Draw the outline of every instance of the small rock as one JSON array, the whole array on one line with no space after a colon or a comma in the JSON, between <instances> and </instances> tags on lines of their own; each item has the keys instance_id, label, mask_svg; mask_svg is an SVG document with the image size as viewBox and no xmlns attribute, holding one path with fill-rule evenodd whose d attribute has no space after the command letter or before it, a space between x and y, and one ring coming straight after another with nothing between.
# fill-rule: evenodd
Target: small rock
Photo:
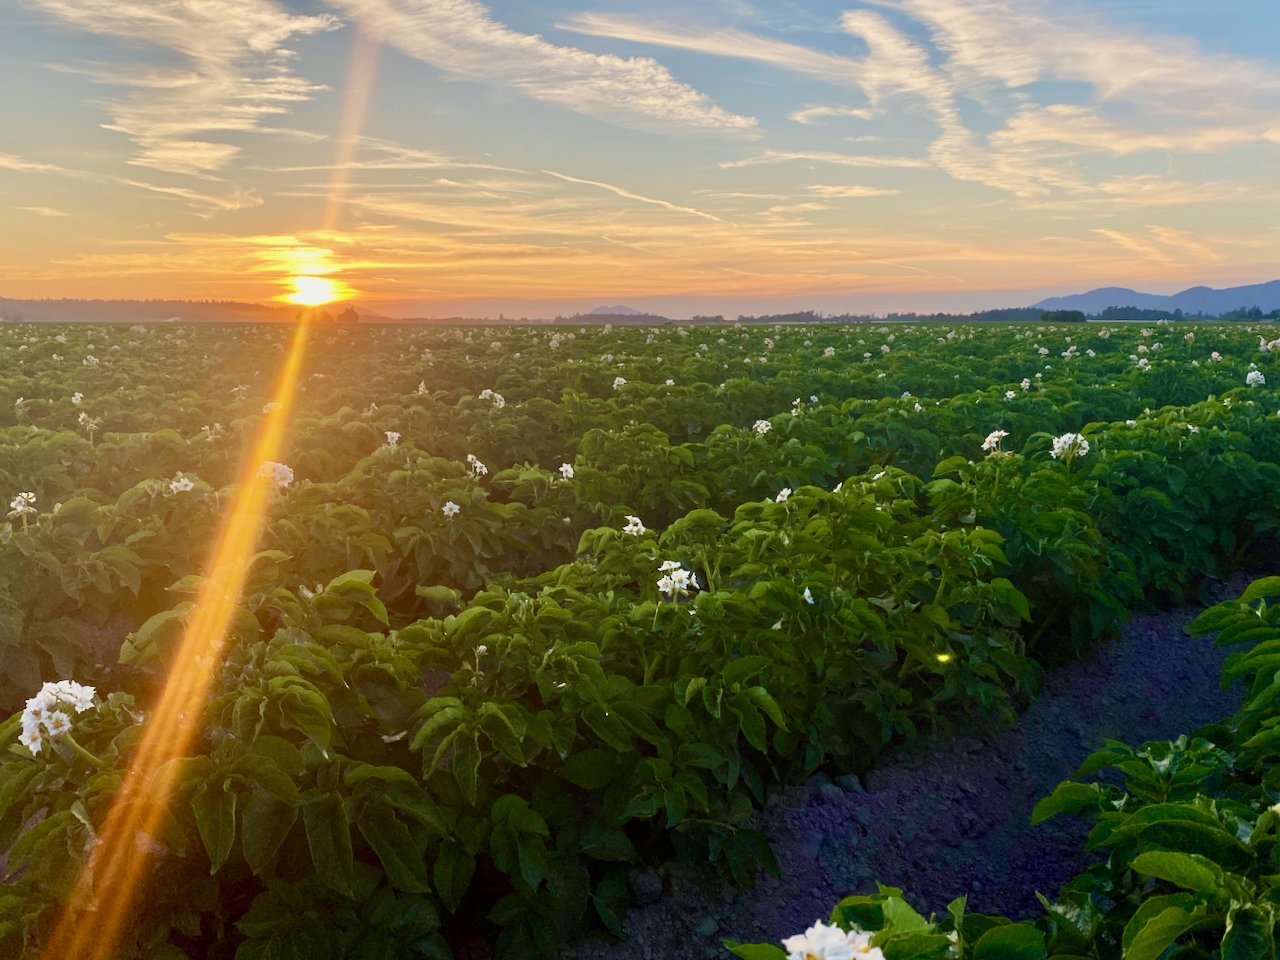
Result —
<instances>
[{"instance_id":1,"label":"small rock","mask_svg":"<svg viewBox=\"0 0 1280 960\"><path fill-rule=\"evenodd\" d=\"M701 920L695 929L695 933L700 937L707 938L713 937L718 932L720 924L718 920L713 916L708 915Z\"/></svg>"},{"instance_id":2,"label":"small rock","mask_svg":"<svg viewBox=\"0 0 1280 960\"><path fill-rule=\"evenodd\" d=\"M831 779L824 771L818 771L809 777L805 782L806 788L815 791L826 785L831 783Z\"/></svg>"},{"instance_id":3,"label":"small rock","mask_svg":"<svg viewBox=\"0 0 1280 960\"><path fill-rule=\"evenodd\" d=\"M832 782L821 786L818 790L818 796L826 802L834 804L843 802L846 798L845 791Z\"/></svg>"},{"instance_id":4,"label":"small rock","mask_svg":"<svg viewBox=\"0 0 1280 960\"><path fill-rule=\"evenodd\" d=\"M860 793L864 790L860 780L856 774L849 774L845 774L836 778L835 784L847 793L853 794Z\"/></svg>"},{"instance_id":5,"label":"small rock","mask_svg":"<svg viewBox=\"0 0 1280 960\"><path fill-rule=\"evenodd\" d=\"M661 898L664 887L663 879L659 871L651 870L649 871L635 871L628 878L632 892L639 904L646 905L658 902Z\"/></svg>"}]
</instances>

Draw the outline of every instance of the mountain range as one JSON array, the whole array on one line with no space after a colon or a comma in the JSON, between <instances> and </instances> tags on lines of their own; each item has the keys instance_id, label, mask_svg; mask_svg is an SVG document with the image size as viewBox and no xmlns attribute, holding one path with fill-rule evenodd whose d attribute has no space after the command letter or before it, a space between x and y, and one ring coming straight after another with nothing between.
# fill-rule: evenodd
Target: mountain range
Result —
<instances>
[{"instance_id":1,"label":"mountain range","mask_svg":"<svg viewBox=\"0 0 1280 960\"><path fill-rule=\"evenodd\" d=\"M1195 286L1172 295L1162 295L1145 293L1122 287L1099 288L1084 293L1048 298L1032 305L1037 308L1048 310L1078 310L1088 314L1097 314L1109 307L1127 307L1172 311L1180 309L1186 314L1198 314L1217 316L1240 307L1250 308L1257 307L1265 313L1280 308L1280 279L1265 283L1216 289L1205 286Z\"/></svg>"}]
</instances>

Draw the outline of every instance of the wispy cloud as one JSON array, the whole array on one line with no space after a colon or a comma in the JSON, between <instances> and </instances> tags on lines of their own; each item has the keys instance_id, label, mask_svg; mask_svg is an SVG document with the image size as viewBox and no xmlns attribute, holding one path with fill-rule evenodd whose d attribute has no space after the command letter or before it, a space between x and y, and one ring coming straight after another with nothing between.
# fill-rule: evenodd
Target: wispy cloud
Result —
<instances>
[{"instance_id":1,"label":"wispy cloud","mask_svg":"<svg viewBox=\"0 0 1280 960\"><path fill-rule=\"evenodd\" d=\"M729 169L780 164L790 162L807 162L866 168L923 168L931 166L929 162L918 158L870 155L857 155L826 151L791 151L768 149L753 156L719 163L720 168Z\"/></svg>"},{"instance_id":2,"label":"wispy cloud","mask_svg":"<svg viewBox=\"0 0 1280 960\"><path fill-rule=\"evenodd\" d=\"M714 104L708 96L675 79L665 66L650 57L624 58L551 43L540 36L521 33L494 19L487 8L475 0L330 0L337 7L386 44L433 65L451 77L511 87L532 98L614 122L632 125L670 127L752 136L758 132L754 118L734 114Z\"/></svg>"},{"instance_id":3,"label":"wispy cloud","mask_svg":"<svg viewBox=\"0 0 1280 960\"><path fill-rule=\"evenodd\" d=\"M22 211L29 212L41 217L52 218L57 218L71 216L66 212L58 209L42 206L23 206L15 208Z\"/></svg>"},{"instance_id":4,"label":"wispy cloud","mask_svg":"<svg viewBox=\"0 0 1280 960\"><path fill-rule=\"evenodd\" d=\"M1165 251L1160 249L1154 244L1135 234L1112 229L1096 228L1093 232L1134 253L1145 259L1161 263L1169 262L1173 258Z\"/></svg>"},{"instance_id":5,"label":"wispy cloud","mask_svg":"<svg viewBox=\"0 0 1280 960\"><path fill-rule=\"evenodd\" d=\"M814 125L825 118L853 118L863 120L868 120L876 117L877 111L869 107L847 107L827 105L809 105L798 109L789 114L789 119L795 122L807 125Z\"/></svg>"},{"instance_id":6,"label":"wispy cloud","mask_svg":"<svg viewBox=\"0 0 1280 960\"><path fill-rule=\"evenodd\" d=\"M114 36L176 54L186 62L181 68L144 65L125 67L103 66L84 70L99 83L133 91L131 95L103 103L112 120L103 127L125 134L139 146L131 164L174 173L205 176L224 168L240 148L205 136L210 133L259 130L266 118L287 112L293 104L307 100L322 87L293 74L289 66L290 51L284 46L292 39L337 28L339 22L330 15L298 16L267 0L29 0L35 7L73 27L99 35Z\"/></svg>"},{"instance_id":7,"label":"wispy cloud","mask_svg":"<svg viewBox=\"0 0 1280 960\"><path fill-rule=\"evenodd\" d=\"M160 185L132 178L72 168L41 161L34 161L12 154L0 153L0 170L64 178L91 183L121 186L179 199L199 217L207 219L218 213L258 206L263 202L261 196L252 190L236 186L231 187L224 194L173 186Z\"/></svg>"},{"instance_id":8,"label":"wispy cloud","mask_svg":"<svg viewBox=\"0 0 1280 960\"><path fill-rule=\"evenodd\" d=\"M806 190L811 194L828 199L856 199L898 195L903 192L898 189L884 188L861 185L829 185L815 184L806 186Z\"/></svg>"},{"instance_id":9,"label":"wispy cloud","mask_svg":"<svg viewBox=\"0 0 1280 960\"><path fill-rule=\"evenodd\" d=\"M658 206L673 211L687 214L715 222L723 222L722 218L718 217L695 208L680 205L664 200L648 197L620 187L603 182L575 177L545 169L543 173L570 183L586 185L605 190L623 198Z\"/></svg>"}]
</instances>

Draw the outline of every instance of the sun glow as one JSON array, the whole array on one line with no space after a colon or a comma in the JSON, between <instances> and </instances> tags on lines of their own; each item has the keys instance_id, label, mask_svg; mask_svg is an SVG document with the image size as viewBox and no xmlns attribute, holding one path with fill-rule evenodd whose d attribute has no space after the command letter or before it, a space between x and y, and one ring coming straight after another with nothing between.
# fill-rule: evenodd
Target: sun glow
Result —
<instances>
[{"instance_id":1,"label":"sun glow","mask_svg":"<svg viewBox=\"0 0 1280 960\"><path fill-rule=\"evenodd\" d=\"M295 292L285 295L283 299L296 304L311 307L324 305L342 298L344 286L338 282L325 277L302 275L289 278Z\"/></svg>"}]
</instances>

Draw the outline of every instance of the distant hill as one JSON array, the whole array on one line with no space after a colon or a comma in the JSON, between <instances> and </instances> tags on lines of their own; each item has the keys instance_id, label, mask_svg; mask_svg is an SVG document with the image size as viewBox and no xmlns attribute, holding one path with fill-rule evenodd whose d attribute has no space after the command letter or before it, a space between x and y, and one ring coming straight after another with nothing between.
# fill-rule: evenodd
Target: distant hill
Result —
<instances>
[{"instance_id":1,"label":"distant hill","mask_svg":"<svg viewBox=\"0 0 1280 960\"><path fill-rule=\"evenodd\" d=\"M285 304L262 304L225 301L135 300L87 300L67 299L25 300L0 297L0 320L14 322L129 323L180 322L250 323L287 322L295 318L300 308ZM356 310L362 320L385 319L369 311ZM335 317L345 311L349 304L337 304L328 309Z\"/></svg>"},{"instance_id":2,"label":"distant hill","mask_svg":"<svg viewBox=\"0 0 1280 960\"><path fill-rule=\"evenodd\" d=\"M1280 279L1265 283L1218 289L1201 286L1192 287L1172 295L1149 294L1122 287L1099 288L1085 293L1049 298L1036 303L1034 307L1046 310L1079 310L1089 314L1097 314L1109 307L1132 307L1147 309L1172 311L1180 309L1187 314L1220 315L1240 307L1250 308L1257 307L1265 313L1280 308Z\"/></svg>"},{"instance_id":3,"label":"distant hill","mask_svg":"<svg viewBox=\"0 0 1280 960\"><path fill-rule=\"evenodd\" d=\"M627 316L635 317L645 315L643 311L636 310L626 306L619 305L617 306L601 306L593 309L586 315Z\"/></svg>"}]
</instances>

